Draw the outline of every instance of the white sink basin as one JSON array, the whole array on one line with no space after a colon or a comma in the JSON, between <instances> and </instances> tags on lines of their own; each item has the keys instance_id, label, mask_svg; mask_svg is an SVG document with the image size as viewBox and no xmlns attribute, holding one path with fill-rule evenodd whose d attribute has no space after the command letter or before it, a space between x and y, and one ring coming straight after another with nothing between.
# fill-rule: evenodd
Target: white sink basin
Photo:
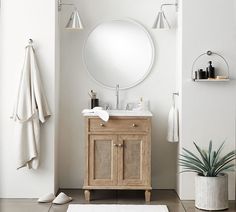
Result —
<instances>
[{"instance_id":1,"label":"white sink basin","mask_svg":"<svg viewBox=\"0 0 236 212\"><path fill-rule=\"evenodd\" d=\"M136 110L138 111L132 110L105 110L108 112L109 116L142 116L151 117L152 115L153 114L149 111L140 111ZM97 113L92 111L92 112L88 110L88 112L82 112L84 116L97 116Z\"/></svg>"},{"instance_id":2,"label":"white sink basin","mask_svg":"<svg viewBox=\"0 0 236 212\"><path fill-rule=\"evenodd\" d=\"M108 110L109 115L112 116L152 116L152 113L149 111L141 111L125 110Z\"/></svg>"}]
</instances>

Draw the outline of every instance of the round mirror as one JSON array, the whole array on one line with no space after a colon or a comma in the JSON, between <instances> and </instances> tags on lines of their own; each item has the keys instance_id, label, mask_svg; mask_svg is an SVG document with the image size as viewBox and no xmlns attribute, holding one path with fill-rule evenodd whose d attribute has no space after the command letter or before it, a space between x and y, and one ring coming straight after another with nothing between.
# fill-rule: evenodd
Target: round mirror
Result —
<instances>
[{"instance_id":1,"label":"round mirror","mask_svg":"<svg viewBox=\"0 0 236 212\"><path fill-rule=\"evenodd\" d=\"M154 47L153 42L149 34L143 26L131 20L116 20L114 21L104 22L96 27L89 35L84 47L84 61L90 75L99 83L108 88L115 88L117 84L122 89L126 89L134 86L144 80L151 70L153 64L154 52Z\"/></svg>"}]
</instances>

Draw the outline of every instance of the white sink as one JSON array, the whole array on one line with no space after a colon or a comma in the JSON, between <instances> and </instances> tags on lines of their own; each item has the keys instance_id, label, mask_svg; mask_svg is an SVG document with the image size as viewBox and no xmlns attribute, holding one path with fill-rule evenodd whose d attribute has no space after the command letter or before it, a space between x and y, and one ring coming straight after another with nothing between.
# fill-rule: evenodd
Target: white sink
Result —
<instances>
[{"instance_id":1,"label":"white sink","mask_svg":"<svg viewBox=\"0 0 236 212\"><path fill-rule=\"evenodd\" d=\"M109 116L142 116L151 117L152 115L153 114L149 111L145 111L133 110L105 110L108 112ZM84 116L97 116L97 113L93 111L89 111L88 109L88 112L82 112Z\"/></svg>"},{"instance_id":2,"label":"white sink","mask_svg":"<svg viewBox=\"0 0 236 212\"><path fill-rule=\"evenodd\" d=\"M108 112L110 116L152 116L152 113L149 111L143 111L127 110L110 110L106 111Z\"/></svg>"}]
</instances>

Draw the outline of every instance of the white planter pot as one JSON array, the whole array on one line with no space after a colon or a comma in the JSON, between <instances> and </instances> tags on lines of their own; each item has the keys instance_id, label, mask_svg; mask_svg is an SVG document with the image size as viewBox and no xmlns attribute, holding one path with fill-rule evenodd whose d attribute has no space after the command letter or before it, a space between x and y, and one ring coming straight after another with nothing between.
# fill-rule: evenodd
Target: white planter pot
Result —
<instances>
[{"instance_id":1,"label":"white planter pot","mask_svg":"<svg viewBox=\"0 0 236 212\"><path fill-rule=\"evenodd\" d=\"M227 209L228 207L228 175L226 174L222 174L217 177L206 177L197 175L195 178L195 206L200 209L207 210L220 210Z\"/></svg>"}]
</instances>

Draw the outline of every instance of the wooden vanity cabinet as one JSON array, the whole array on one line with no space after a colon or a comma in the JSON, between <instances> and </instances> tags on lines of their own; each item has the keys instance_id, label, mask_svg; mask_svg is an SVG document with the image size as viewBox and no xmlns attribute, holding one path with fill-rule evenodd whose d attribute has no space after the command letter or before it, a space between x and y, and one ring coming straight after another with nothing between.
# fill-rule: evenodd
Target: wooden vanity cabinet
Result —
<instances>
[{"instance_id":1,"label":"wooden vanity cabinet","mask_svg":"<svg viewBox=\"0 0 236 212\"><path fill-rule=\"evenodd\" d=\"M86 134L85 147L86 159L85 180L84 178L85 199L89 201L90 199L90 190L99 189L122 189L145 190L145 197L146 201L150 201L151 193L151 123L151 117L110 117L109 122L103 122L100 118L94 117L85 117Z\"/></svg>"}]
</instances>

